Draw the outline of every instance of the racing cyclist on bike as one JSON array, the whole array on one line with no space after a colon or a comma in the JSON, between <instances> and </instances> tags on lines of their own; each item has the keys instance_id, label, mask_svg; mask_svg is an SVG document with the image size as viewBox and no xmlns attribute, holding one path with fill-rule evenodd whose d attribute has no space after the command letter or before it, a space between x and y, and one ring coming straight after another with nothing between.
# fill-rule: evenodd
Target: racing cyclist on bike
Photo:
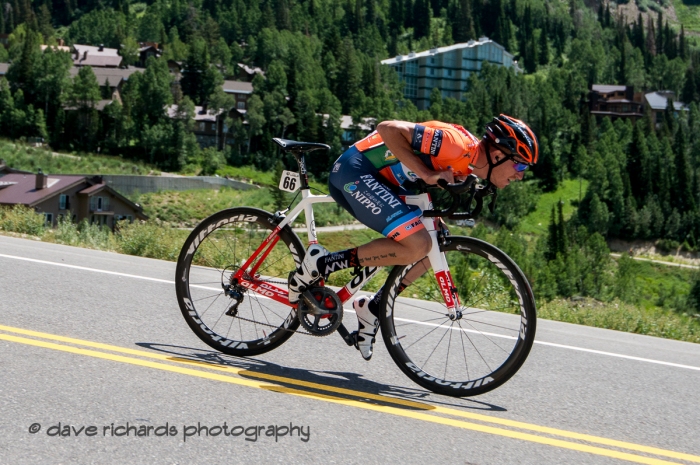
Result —
<instances>
[{"instance_id":1,"label":"racing cyclist on bike","mask_svg":"<svg viewBox=\"0 0 700 465\"><path fill-rule=\"evenodd\" d=\"M398 195L411 193L404 188L419 178L429 185L436 185L441 178L451 184L473 173L498 188L506 187L510 182L522 179L525 170L537 162L539 149L537 138L531 129L520 120L502 114L486 125L482 140L478 139L461 126L434 121L419 123L400 121L385 121L379 124L376 130L344 152L333 165L329 179L330 194L334 200L362 223L385 236L358 247L332 253L316 243L310 246L300 268L289 278L289 302L299 302L300 293L311 285L335 271L351 267L405 265L419 261L427 256L432 246L432 239L420 220L421 212L416 206L408 206ZM357 346L365 360L371 359L376 333L379 327L378 310L382 290L372 297L360 296L352 303L358 318Z\"/></svg>"}]
</instances>

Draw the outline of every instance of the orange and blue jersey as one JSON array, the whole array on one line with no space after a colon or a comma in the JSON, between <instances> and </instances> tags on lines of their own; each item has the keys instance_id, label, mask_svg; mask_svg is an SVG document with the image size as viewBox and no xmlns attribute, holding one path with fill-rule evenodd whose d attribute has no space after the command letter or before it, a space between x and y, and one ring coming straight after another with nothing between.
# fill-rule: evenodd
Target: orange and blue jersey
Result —
<instances>
[{"instance_id":1,"label":"orange and blue jersey","mask_svg":"<svg viewBox=\"0 0 700 465\"><path fill-rule=\"evenodd\" d=\"M469 166L475 155L480 141L462 126L433 121L415 124L411 145L414 152L428 168L436 171L445 170L451 167L456 176L465 176L471 173ZM417 176L401 163L387 148L378 132L375 131L356 143L354 147L364 155L387 181L394 185L399 186L408 181L415 181Z\"/></svg>"},{"instance_id":2,"label":"orange and blue jersey","mask_svg":"<svg viewBox=\"0 0 700 465\"><path fill-rule=\"evenodd\" d=\"M414 181L418 178L389 151L379 134L375 131L351 147L335 161L329 177L329 187L331 196L357 219L364 224L387 237L399 241L423 229L419 207L407 205L398 194L406 182ZM458 177L471 173L469 166L476 152L479 141L461 126L432 121L416 124L411 145L417 156L432 170L446 170L450 166Z\"/></svg>"}]
</instances>

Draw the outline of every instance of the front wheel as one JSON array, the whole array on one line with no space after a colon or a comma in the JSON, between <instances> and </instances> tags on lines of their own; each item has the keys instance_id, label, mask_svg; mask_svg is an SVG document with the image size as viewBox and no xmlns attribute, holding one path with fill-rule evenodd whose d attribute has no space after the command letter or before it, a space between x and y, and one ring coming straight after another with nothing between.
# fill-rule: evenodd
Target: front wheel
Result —
<instances>
[{"instance_id":1,"label":"front wheel","mask_svg":"<svg viewBox=\"0 0 700 465\"><path fill-rule=\"evenodd\" d=\"M256 355L272 350L286 341L298 327L299 321L293 308L286 306L245 287L232 285L232 277L251 256L275 228L277 223L271 213L254 208L240 207L221 211L205 219L192 232L184 244L177 262L176 277L176 294L182 314L190 327L200 339L213 348L229 355L244 356ZM288 226L279 232L280 239L272 248L257 272L256 279L286 289L288 274L301 264L305 251L301 242Z\"/></svg>"},{"instance_id":2,"label":"front wheel","mask_svg":"<svg viewBox=\"0 0 700 465\"><path fill-rule=\"evenodd\" d=\"M394 361L404 373L416 383L436 393L458 397L482 394L500 386L516 373L527 357L534 340L536 325L536 307L531 287L519 267L501 250L481 240L456 236L448 238L449 244L440 248L445 254L460 303L458 318L451 319L434 273L427 260L404 266L395 267L387 279L382 296L381 328L385 344Z\"/></svg>"}]
</instances>

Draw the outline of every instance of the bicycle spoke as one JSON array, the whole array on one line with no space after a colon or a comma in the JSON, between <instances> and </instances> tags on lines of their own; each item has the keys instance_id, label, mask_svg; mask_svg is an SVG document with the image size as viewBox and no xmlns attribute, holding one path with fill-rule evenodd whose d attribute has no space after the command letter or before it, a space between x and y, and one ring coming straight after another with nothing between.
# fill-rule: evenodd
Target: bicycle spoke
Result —
<instances>
[{"instance_id":1,"label":"bicycle spoke","mask_svg":"<svg viewBox=\"0 0 700 465\"><path fill-rule=\"evenodd\" d=\"M427 320L421 320L411 321L397 325L394 326L397 328L402 326L413 325L416 323L426 323L437 320L447 319L448 317L444 315L441 317L435 318Z\"/></svg>"},{"instance_id":2,"label":"bicycle spoke","mask_svg":"<svg viewBox=\"0 0 700 465\"><path fill-rule=\"evenodd\" d=\"M463 331L459 330L460 338L460 339L463 351L464 358L465 368L467 375L467 379L471 379L471 377L469 374L469 365L467 360L466 349L464 345L464 340ZM461 329L461 324L460 327Z\"/></svg>"},{"instance_id":3,"label":"bicycle spoke","mask_svg":"<svg viewBox=\"0 0 700 465\"><path fill-rule=\"evenodd\" d=\"M451 333L450 329L451 329L453 322L451 322L450 326L446 328L445 332L440 339L433 349L428 357L425 362L423 366L427 365L428 362L434 353L435 351L442 341L447 333L449 332ZM423 367L420 368L423 369Z\"/></svg>"},{"instance_id":4,"label":"bicycle spoke","mask_svg":"<svg viewBox=\"0 0 700 465\"><path fill-rule=\"evenodd\" d=\"M481 352L476 346L473 341L469 334L462 328L462 329L465 334L465 336L472 345L472 346L476 352L480 357L484 363L488 368L491 371L493 371L489 364L483 356ZM461 329L461 324L459 321L458 324Z\"/></svg>"},{"instance_id":5,"label":"bicycle spoke","mask_svg":"<svg viewBox=\"0 0 700 465\"><path fill-rule=\"evenodd\" d=\"M449 365L449 358L451 343L452 335L452 331L449 331L450 335L449 336L448 342L448 346L446 358L445 369L444 375L444 379L447 379L447 369Z\"/></svg>"},{"instance_id":6,"label":"bicycle spoke","mask_svg":"<svg viewBox=\"0 0 700 465\"><path fill-rule=\"evenodd\" d=\"M191 301L193 302L197 302L203 300L209 299L214 297L217 296L217 297L224 293L222 292L218 292L217 294L209 295L211 296L204 297L197 299Z\"/></svg>"},{"instance_id":7,"label":"bicycle spoke","mask_svg":"<svg viewBox=\"0 0 700 465\"><path fill-rule=\"evenodd\" d=\"M484 322L471 319L463 318L462 319L463 321L473 323L477 323L497 328L502 329L513 332L513 331L518 332L520 327L516 328L510 328L499 325Z\"/></svg>"},{"instance_id":8,"label":"bicycle spoke","mask_svg":"<svg viewBox=\"0 0 700 465\"><path fill-rule=\"evenodd\" d=\"M442 327L442 323L441 325L435 327L427 333L425 334L417 340L415 341L410 345L403 350L407 350L418 342L419 342L434 331Z\"/></svg>"}]
</instances>

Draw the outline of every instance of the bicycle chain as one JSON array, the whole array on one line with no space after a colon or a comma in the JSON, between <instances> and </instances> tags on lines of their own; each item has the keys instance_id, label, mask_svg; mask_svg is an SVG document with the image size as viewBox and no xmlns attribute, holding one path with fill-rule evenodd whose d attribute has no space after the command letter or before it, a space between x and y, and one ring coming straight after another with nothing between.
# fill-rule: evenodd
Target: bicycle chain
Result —
<instances>
[{"instance_id":1,"label":"bicycle chain","mask_svg":"<svg viewBox=\"0 0 700 465\"><path fill-rule=\"evenodd\" d=\"M296 333L303 335L314 336L313 334L307 332L303 332L286 328L282 328L281 326L276 326L266 323L264 323L254 320L243 317L237 316L233 316L233 318L236 318L259 325L271 327L277 329L281 329L285 331Z\"/></svg>"}]
</instances>

